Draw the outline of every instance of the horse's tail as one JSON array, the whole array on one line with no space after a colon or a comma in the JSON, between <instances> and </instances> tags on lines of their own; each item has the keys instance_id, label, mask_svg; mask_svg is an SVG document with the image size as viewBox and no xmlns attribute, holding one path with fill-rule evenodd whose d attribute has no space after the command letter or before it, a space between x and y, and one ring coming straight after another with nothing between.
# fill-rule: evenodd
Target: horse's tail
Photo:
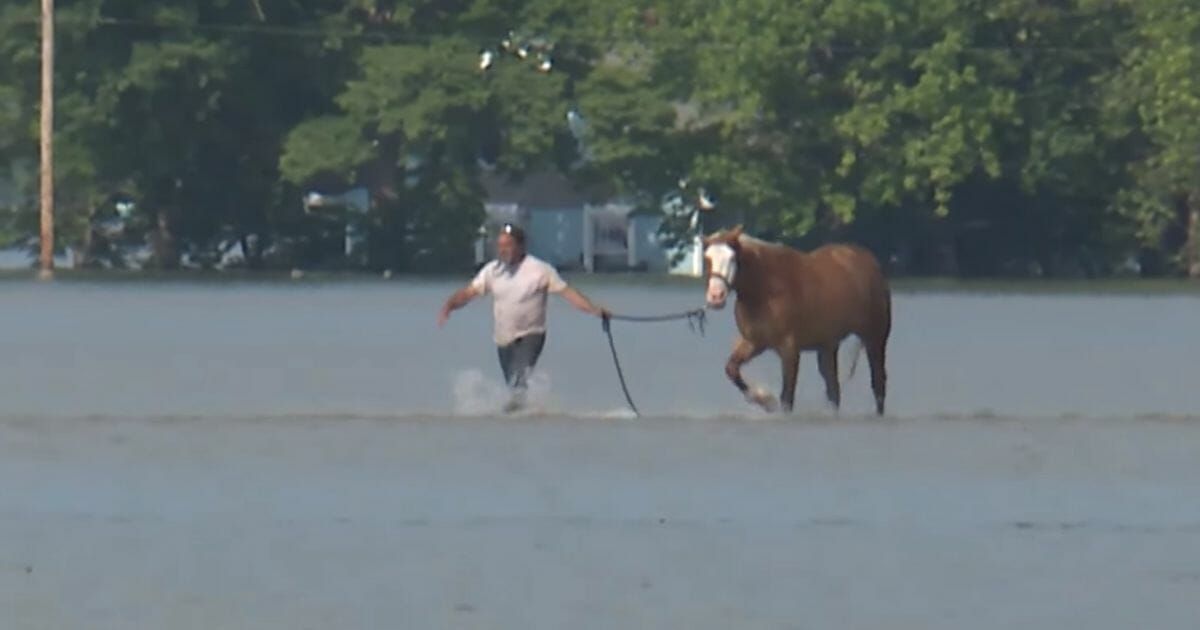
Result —
<instances>
[{"instance_id":1,"label":"horse's tail","mask_svg":"<svg viewBox=\"0 0 1200 630\"><path fill-rule=\"evenodd\" d=\"M854 340L855 345L852 356L850 368L845 381L850 381L854 376L858 362L864 348L863 342L859 336L855 335Z\"/></svg>"}]
</instances>

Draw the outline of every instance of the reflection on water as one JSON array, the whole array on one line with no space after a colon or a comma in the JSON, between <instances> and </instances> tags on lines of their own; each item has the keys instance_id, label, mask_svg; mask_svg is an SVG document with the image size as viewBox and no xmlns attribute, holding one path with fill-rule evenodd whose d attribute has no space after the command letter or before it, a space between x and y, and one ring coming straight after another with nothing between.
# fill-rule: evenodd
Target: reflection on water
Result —
<instances>
[{"instance_id":1,"label":"reflection on water","mask_svg":"<svg viewBox=\"0 0 1200 630\"><path fill-rule=\"evenodd\" d=\"M445 329L435 328L435 311L454 285L446 282L380 282L338 284L180 284L68 283L46 286L20 282L0 283L0 331L4 331L0 383L5 415L276 415L325 413L375 415L486 413L492 398L502 395L486 300L458 312ZM889 412L903 417L932 414L1071 415L1187 414L1200 412L1195 366L1200 357L1200 298L1193 296L898 294L895 298L895 326L889 354ZM730 413L754 415L724 378L723 366L735 334L731 310L710 314L707 337L694 336L683 323L641 324L614 322L613 329L634 399L645 414L707 416ZM542 362L545 410L569 413L603 413L623 409L623 400L599 323L552 299L551 330ZM584 289L594 298L620 312L650 314L694 308L701 300L700 285L652 286L590 281ZM814 356L804 355L797 406L802 413L827 413ZM844 386L845 413L866 415L871 408L866 369ZM747 367L749 380L778 389L779 371L776 358L766 354ZM848 366L849 343L844 349L843 373Z\"/></svg>"}]
</instances>

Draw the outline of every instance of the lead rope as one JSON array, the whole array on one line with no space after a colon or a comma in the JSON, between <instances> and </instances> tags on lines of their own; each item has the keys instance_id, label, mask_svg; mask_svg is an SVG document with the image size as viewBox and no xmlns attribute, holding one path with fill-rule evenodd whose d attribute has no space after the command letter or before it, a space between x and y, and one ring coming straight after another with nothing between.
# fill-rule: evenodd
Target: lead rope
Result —
<instances>
[{"instance_id":1,"label":"lead rope","mask_svg":"<svg viewBox=\"0 0 1200 630\"><path fill-rule=\"evenodd\" d=\"M611 328L611 320L617 320L644 323L672 321L686 319L691 330L703 336L705 332L705 311L701 308L679 313L654 316L602 315L602 330L606 335L622 391L627 402L636 417L642 417L629 392L616 349Z\"/></svg>"}]
</instances>

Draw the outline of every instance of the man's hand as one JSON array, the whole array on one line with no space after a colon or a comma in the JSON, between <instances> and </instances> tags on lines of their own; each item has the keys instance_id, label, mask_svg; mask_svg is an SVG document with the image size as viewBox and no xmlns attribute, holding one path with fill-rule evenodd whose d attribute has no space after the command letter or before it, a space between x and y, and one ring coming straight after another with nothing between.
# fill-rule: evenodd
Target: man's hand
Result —
<instances>
[{"instance_id":1,"label":"man's hand","mask_svg":"<svg viewBox=\"0 0 1200 630\"><path fill-rule=\"evenodd\" d=\"M437 319L437 324L439 328L444 327L450 316L450 311L444 307L439 311Z\"/></svg>"}]
</instances>

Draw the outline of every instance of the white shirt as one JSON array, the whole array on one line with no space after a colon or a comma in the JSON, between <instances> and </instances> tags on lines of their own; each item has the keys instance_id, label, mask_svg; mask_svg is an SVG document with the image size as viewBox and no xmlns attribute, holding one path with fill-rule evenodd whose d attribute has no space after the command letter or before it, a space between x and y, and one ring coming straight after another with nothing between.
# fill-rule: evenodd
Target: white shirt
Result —
<instances>
[{"instance_id":1,"label":"white shirt","mask_svg":"<svg viewBox=\"0 0 1200 630\"><path fill-rule=\"evenodd\" d=\"M494 304L494 340L499 346L508 345L523 335L546 332L546 310L548 293L560 293L568 287L553 266L527 253L515 267L508 266L498 260L494 260L485 265L471 282L471 286L481 294L491 293Z\"/></svg>"}]
</instances>

